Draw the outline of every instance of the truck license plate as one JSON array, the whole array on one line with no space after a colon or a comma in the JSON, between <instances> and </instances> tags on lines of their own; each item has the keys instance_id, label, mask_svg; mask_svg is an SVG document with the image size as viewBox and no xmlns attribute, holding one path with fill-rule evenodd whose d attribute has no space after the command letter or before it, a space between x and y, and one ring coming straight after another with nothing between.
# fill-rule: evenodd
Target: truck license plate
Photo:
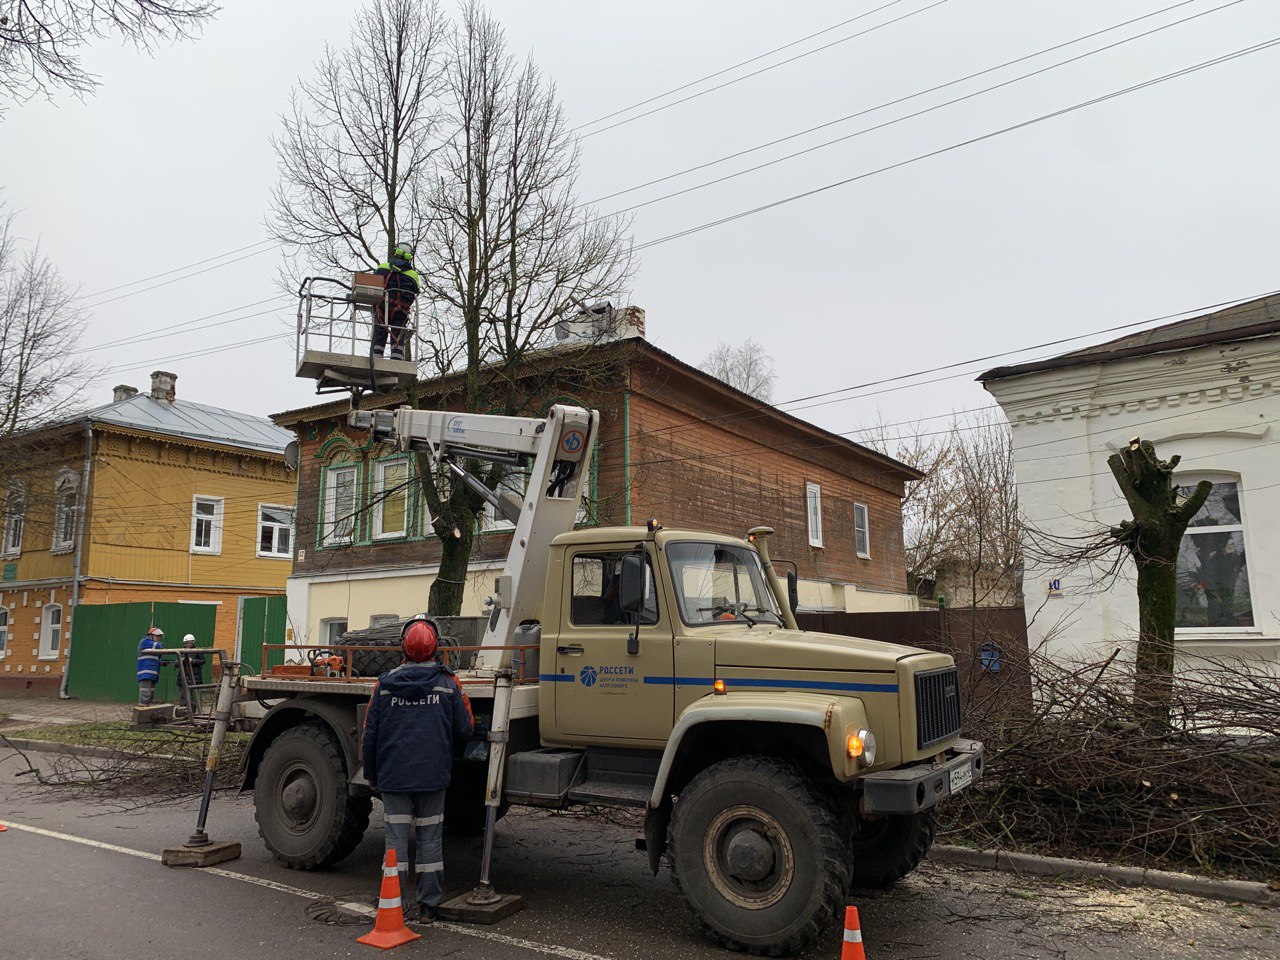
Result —
<instances>
[{"instance_id":1,"label":"truck license plate","mask_svg":"<svg viewBox=\"0 0 1280 960\"><path fill-rule=\"evenodd\" d=\"M954 794L971 784L973 780L973 770L972 763L966 763L966 764L950 771L949 775L950 783L950 792Z\"/></svg>"}]
</instances>

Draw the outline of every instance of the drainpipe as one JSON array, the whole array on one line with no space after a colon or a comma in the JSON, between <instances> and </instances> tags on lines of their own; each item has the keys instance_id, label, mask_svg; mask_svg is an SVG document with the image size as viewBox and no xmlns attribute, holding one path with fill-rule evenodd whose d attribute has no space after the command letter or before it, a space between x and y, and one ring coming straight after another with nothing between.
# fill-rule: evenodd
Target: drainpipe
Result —
<instances>
[{"instance_id":1,"label":"drainpipe","mask_svg":"<svg viewBox=\"0 0 1280 960\"><path fill-rule=\"evenodd\" d=\"M92 421L86 420L84 424L85 445L82 471L81 486L77 508L76 528L76 543L73 562L73 577L71 606L72 618L72 637L66 640L67 644L60 684L59 695L60 699L70 699L67 689L68 684L72 641L76 631L75 623L79 620L76 611L79 602L81 575L86 520L89 504L90 471L92 464Z\"/></svg>"},{"instance_id":2,"label":"drainpipe","mask_svg":"<svg viewBox=\"0 0 1280 960\"><path fill-rule=\"evenodd\" d=\"M623 443L623 475L625 506L625 525L630 526L632 522L631 461L631 444L630 391L629 386L624 392L623 428L624 432Z\"/></svg>"}]
</instances>

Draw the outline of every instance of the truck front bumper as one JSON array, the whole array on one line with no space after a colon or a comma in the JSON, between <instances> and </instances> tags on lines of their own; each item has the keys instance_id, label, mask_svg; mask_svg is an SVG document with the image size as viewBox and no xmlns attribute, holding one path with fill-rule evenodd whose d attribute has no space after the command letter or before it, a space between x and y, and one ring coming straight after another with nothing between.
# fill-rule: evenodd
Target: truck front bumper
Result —
<instances>
[{"instance_id":1,"label":"truck front bumper","mask_svg":"<svg viewBox=\"0 0 1280 960\"><path fill-rule=\"evenodd\" d=\"M960 740L947 750L945 759L941 762L922 764L866 775L860 781L862 786L861 813L869 815L912 814L928 809L944 798L959 792L981 777L984 765L983 746L979 741Z\"/></svg>"}]
</instances>

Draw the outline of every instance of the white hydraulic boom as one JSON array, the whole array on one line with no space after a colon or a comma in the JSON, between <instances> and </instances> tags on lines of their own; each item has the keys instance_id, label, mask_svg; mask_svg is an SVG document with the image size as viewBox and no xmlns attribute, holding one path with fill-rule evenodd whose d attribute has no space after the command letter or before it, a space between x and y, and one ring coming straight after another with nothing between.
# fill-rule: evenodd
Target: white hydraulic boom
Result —
<instances>
[{"instance_id":1,"label":"white hydraulic boom","mask_svg":"<svg viewBox=\"0 0 1280 960\"><path fill-rule=\"evenodd\" d=\"M426 451L435 463L444 463L458 481L468 485L493 506L497 514L514 523L515 529L501 576L496 581L492 608L482 646L476 668L496 670L510 666L515 628L525 621L537 619L552 539L559 534L574 529L598 429L599 412L571 406L553 405L543 419L417 410L405 406L393 411L352 411L349 421L354 428L371 430L377 440L394 443L400 451ZM503 464L530 474L524 497L512 492L493 492L463 466L468 459Z\"/></svg>"}]
</instances>

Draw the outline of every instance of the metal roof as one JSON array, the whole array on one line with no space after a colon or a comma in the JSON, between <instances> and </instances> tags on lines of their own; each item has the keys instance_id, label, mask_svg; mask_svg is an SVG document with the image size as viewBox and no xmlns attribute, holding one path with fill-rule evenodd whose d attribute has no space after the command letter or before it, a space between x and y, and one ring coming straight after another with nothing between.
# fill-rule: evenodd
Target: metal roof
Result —
<instances>
[{"instance_id":1,"label":"metal roof","mask_svg":"<svg viewBox=\"0 0 1280 960\"><path fill-rule=\"evenodd\" d=\"M88 411L75 419L87 419L96 424L111 425L275 454L283 454L285 446L296 437L293 432L277 426L267 418L178 399L171 401L155 400L145 391L125 400L106 404Z\"/></svg>"},{"instance_id":2,"label":"metal roof","mask_svg":"<svg viewBox=\"0 0 1280 960\"><path fill-rule=\"evenodd\" d=\"M1003 379L1032 373L1107 362L1208 345L1280 334L1280 296L1267 296L1210 313L1154 327L1100 344L1073 351L1043 360L995 368L977 377L980 382Z\"/></svg>"}]
</instances>

